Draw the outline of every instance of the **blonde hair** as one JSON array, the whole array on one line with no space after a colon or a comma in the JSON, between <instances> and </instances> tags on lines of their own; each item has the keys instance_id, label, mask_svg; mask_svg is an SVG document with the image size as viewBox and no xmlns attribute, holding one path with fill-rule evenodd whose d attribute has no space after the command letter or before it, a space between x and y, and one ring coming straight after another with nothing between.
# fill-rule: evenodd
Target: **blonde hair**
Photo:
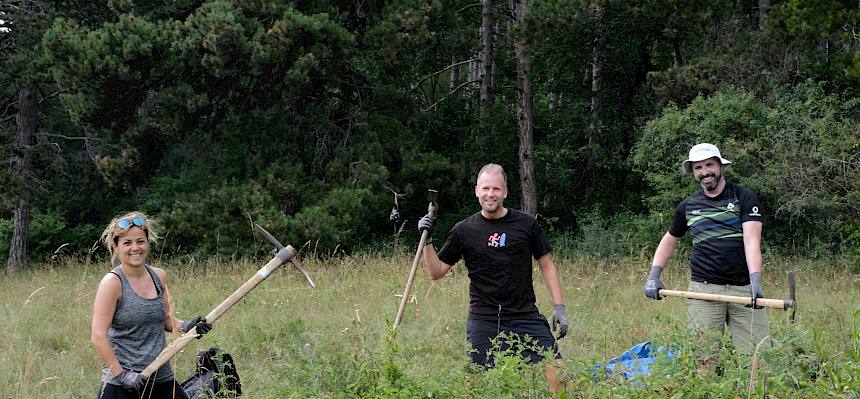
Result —
<instances>
[{"instance_id":1,"label":"blonde hair","mask_svg":"<svg viewBox=\"0 0 860 399\"><path fill-rule=\"evenodd\" d=\"M118 225L118 221L124 219L131 219L137 217L141 217L144 221L143 230L149 243L153 244L157 241L159 237L158 233L159 227L157 222L140 211L133 211L113 218L101 235L100 240L105 246L111 255L111 261L115 263L116 255L114 251L114 247L117 243L121 235L133 227L138 227L134 225L122 230Z\"/></svg>"},{"instance_id":2,"label":"blonde hair","mask_svg":"<svg viewBox=\"0 0 860 399\"><path fill-rule=\"evenodd\" d=\"M478 178L480 178L481 174L485 173L490 174L500 174L502 177L504 186L507 187L507 181L506 174L502 166L494 163L488 163L483 166L478 173L476 177L476 183Z\"/></svg>"}]
</instances>

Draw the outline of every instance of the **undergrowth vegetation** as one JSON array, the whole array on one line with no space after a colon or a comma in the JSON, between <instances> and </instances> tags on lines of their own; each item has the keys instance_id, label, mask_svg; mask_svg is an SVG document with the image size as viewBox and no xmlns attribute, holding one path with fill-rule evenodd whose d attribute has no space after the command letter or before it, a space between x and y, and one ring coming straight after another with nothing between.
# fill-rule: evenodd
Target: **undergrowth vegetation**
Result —
<instances>
[{"instance_id":1,"label":"undergrowth vegetation","mask_svg":"<svg viewBox=\"0 0 860 399\"><path fill-rule=\"evenodd\" d=\"M464 323L468 306L468 277L460 264L444 279L432 283L419 273L402 324L396 332L390 329L412 256L405 253L304 259L318 283L318 289L310 289L293 269L279 270L214 323L214 330L171 360L179 381L193 374L196 352L215 346L234 356L246 398L552 398L547 390L544 365L530 365L519 358L517 349L528 342L514 342L514 348L495 353L497 367L486 371L469 366ZM816 264L800 259L770 259L765 265L765 292L769 298L787 298L786 270L797 271L799 308L796 324L787 324L788 313L771 309L769 316L773 347L752 357L734 355L729 337L723 338L712 374L697 372L704 351L687 330L684 300L668 298L658 302L645 299L640 290L648 260L625 257L613 262L561 255L558 261L571 322L570 333L558 342L564 359L559 365L566 384L559 398L626 397L859 397L860 386L860 276L845 264ZM107 263L89 264L69 260L0 278L0 336L5 337L0 346L0 398L90 398L97 389L100 361L89 343L92 300L99 280L107 270ZM171 290L180 319L207 313L251 276L267 259L220 261L185 258L156 261L170 272ZM596 366L649 339L655 347L671 348L674 358L656 362L650 375L629 380ZM666 287L683 287L689 272L679 259L665 273ZM551 303L536 268L536 290L540 310L549 312Z\"/></svg>"}]
</instances>

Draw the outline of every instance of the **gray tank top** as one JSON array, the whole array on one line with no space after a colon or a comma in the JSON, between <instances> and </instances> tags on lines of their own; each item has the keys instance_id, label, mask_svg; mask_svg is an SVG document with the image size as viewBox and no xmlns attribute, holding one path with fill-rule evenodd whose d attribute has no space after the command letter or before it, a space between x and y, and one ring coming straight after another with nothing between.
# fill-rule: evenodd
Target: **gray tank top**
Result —
<instances>
[{"instance_id":1,"label":"gray tank top","mask_svg":"<svg viewBox=\"0 0 860 399\"><path fill-rule=\"evenodd\" d=\"M160 353L166 345L164 325L165 315L163 297L163 289L160 279L152 268L146 264L147 270L155 285L157 296L151 299L142 297L135 292L131 286L121 268L117 266L111 272L119 277L122 287L122 293L117 305L108 333L115 354L122 368L139 372L146 368ZM168 362L157 371L149 380L158 383L173 379L173 372ZM117 385L121 385L117 379L112 377L107 368L103 368L102 381Z\"/></svg>"}]
</instances>

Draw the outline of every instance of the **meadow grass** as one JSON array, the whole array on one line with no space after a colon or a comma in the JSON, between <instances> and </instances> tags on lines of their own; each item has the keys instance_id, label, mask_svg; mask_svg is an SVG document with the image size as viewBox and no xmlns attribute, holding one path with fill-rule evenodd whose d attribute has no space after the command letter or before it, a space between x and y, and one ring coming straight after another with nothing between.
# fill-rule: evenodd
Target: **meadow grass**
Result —
<instances>
[{"instance_id":1,"label":"meadow grass","mask_svg":"<svg viewBox=\"0 0 860 399\"><path fill-rule=\"evenodd\" d=\"M197 351L216 346L233 355L241 378L245 398L327 397L546 397L542 368L525 365L515 356L503 357L498 368L487 372L470 371L465 342L465 322L468 306L468 279L461 262L446 278L432 282L419 270L410 303L395 337L391 329L413 254L393 253L304 259L319 287L311 290L298 273L288 267L277 271L217 321L212 332L174 357L171 363L180 381L193 373ZM764 288L768 298L788 297L786 270L797 271L799 309L795 325L787 325L788 313L772 309L768 316L775 347L760 356L768 365L757 370L755 390L748 392L752 372L748 357L731 355L727 339L720 360L720 374L698 375L694 351L638 385L612 378L594 378L593 365L618 355L645 339L681 347L692 345L686 331L686 307L683 299L647 300L640 289L648 267L647 260L636 258L608 261L561 255L558 261L571 326L567 337L559 341L568 383L560 397L770 397L831 395L849 397L860 392L860 275L845 264L821 264L801 259L771 259L764 267ZM92 398L96 392L101 363L89 342L92 305L95 289L108 268L106 262L87 264L68 260L57 264L37 265L15 275L0 277L0 349L0 398ZM156 261L170 274L170 286L179 318L187 319L210 311L265 264L268 259L222 261L181 258ZM690 273L681 258L663 273L667 288L684 289ZM535 284L539 309L550 317L552 305L536 267Z\"/></svg>"}]
</instances>

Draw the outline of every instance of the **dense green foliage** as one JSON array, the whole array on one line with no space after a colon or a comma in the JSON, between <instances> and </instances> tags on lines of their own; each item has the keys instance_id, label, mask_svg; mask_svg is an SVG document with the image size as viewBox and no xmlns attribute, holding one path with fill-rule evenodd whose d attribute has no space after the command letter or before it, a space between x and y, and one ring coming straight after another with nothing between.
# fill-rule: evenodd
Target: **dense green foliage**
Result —
<instances>
[{"instance_id":1,"label":"dense green foliage","mask_svg":"<svg viewBox=\"0 0 860 399\"><path fill-rule=\"evenodd\" d=\"M733 162L728 177L757 191L767 208L766 246L788 253L821 256L845 254L860 258L858 208L860 43L856 34L860 12L855 1L775 0L765 16L754 1L717 2L535 1L523 21L515 24L507 2L495 4L494 98L488 118L481 119L477 82L469 83L469 63L459 65L457 82L445 67L477 57L481 8L466 0L409 0L390 2L184 0L176 1L113 0L94 2L27 0L31 7L0 8L9 28L0 33L0 259L8 256L14 200L24 187L34 192L30 258L47 259L62 245L63 253L90 254L99 230L115 213L140 208L165 222L167 252L229 256L250 254L258 249L250 222L260 223L293 245L309 245L323 253L373 248L400 235L413 242L415 221L424 213L426 188L441 189L441 231L476 209L471 188L476 170L487 161L501 163L509 172L509 206L518 207L520 194L517 157L515 40L522 38L531 45L535 110L534 157L540 220L553 235L573 235L580 250L607 257L652 251L676 202L696 188L678 169L690 145L705 139L719 145ZM17 89L27 81L40 89L37 146L15 147ZM22 151L31 151L34 164L29 181L13 174L11 158ZM393 222L388 218L395 201L403 218ZM600 85L594 86L592 64L600 64Z\"/></svg>"},{"instance_id":2,"label":"dense green foliage","mask_svg":"<svg viewBox=\"0 0 860 399\"><path fill-rule=\"evenodd\" d=\"M698 142L716 142L724 152L732 155L733 164L727 170L728 179L753 189L768 208L768 225L766 241L808 253L831 253L843 245L849 250L857 247L857 222L860 212L857 207L860 172L856 166L860 160L860 137L855 113L860 109L860 100L825 93L821 84L808 81L792 87L783 86L776 90L772 99L762 100L747 92L731 88L707 98L697 97L684 111L671 104L660 117L649 122L634 153L634 161L648 183L655 188L656 194L645 199L650 209L661 212L672 209L677 200L695 189L693 181L677 172L680 165L671 157Z\"/></svg>"}]
</instances>

